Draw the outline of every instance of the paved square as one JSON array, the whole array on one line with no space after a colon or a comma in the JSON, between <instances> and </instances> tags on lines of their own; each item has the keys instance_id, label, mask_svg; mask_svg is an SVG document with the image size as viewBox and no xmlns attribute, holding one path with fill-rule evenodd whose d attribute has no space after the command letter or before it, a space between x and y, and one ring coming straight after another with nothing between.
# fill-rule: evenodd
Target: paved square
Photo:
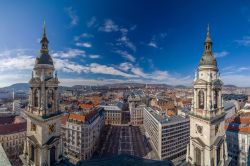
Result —
<instances>
[{"instance_id":1,"label":"paved square","mask_svg":"<svg viewBox=\"0 0 250 166\"><path fill-rule=\"evenodd\" d=\"M112 156L122 154L134 155L140 157L152 159L157 159L157 158L147 139L144 135L141 128L138 126L131 126L126 125L122 126L110 126L110 128L107 133L106 138L101 144L101 151L100 156Z\"/></svg>"}]
</instances>

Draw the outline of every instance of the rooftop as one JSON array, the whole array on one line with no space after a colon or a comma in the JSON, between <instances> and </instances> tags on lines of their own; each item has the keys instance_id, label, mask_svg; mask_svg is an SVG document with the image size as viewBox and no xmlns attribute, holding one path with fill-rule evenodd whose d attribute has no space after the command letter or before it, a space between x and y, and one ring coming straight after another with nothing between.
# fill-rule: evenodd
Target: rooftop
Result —
<instances>
[{"instance_id":1,"label":"rooftop","mask_svg":"<svg viewBox=\"0 0 250 166\"><path fill-rule=\"evenodd\" d=\"M164 114L161 114L161 112L157 110L155 110L150 107L146 107L145 109L159 122L162 124L164 124L172 122L176 122L186 119L185 117L178 115L174 115L170 117L166 116L164 111Z\"/></svg>"}]
</instances>

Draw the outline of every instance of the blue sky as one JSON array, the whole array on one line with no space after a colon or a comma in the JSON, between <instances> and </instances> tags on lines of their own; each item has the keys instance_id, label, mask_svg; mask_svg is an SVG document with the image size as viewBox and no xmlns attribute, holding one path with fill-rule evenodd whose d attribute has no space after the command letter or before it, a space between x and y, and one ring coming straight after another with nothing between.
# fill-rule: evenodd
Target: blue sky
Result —
<instances>
[{"instance_id":1,"label":"blue sky","mask_svg":"<svg viewBox=\"0 0 250 166\"><path fill-rule=\"evenodd\" d=\"M232 84L240 86L250 86L250 68L249 64L250 56L250 3L246 1L225 0L221 1L193 0L189 1L181 0L172 1L160 0L145 1L141 0L91 0L79 1L57 0L51 1L47 0L39 1L32 0L14 1L0 0L0 87L19 82L26 82L30 79L35 57L38 56L40 47L39 40L42 34L43 19L46 19L47 35L50 42L49 47L52 56L62 85L86 84L99 85L108 83L125 82L160 83L175 85L191 85L195 72L203 51L203 45L207 24L210 24L213 43L213 50L218 62L222 79L225 84Z\"/></svg>"}]
</instances>

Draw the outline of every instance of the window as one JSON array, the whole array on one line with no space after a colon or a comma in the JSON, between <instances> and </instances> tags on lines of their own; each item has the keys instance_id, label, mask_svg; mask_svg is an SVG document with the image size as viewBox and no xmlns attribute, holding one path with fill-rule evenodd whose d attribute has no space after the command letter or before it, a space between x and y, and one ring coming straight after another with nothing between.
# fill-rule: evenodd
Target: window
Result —
<instances>
[{"instance_id":1,"label":"window","mask_svg":"<svg viewBox=\"0 0 250 166\"><path fill-rule=\"evenodd\" d=\"M37 89L35 89L34 94L34 106L37 107L38 107L38 103L39 103L38 99L39 97L39 93Z\"/></svg>"},{"instance_id":2,"label":"window","mask_svg":"<svg viewBox=\"0 0 250 166\"><path fill-rule=\"evenodd\" d=\"M200 90L198 94L198 104L200 109L204 109L204 94L203 90Z\"/></svg>"},{"instance_id":3,"label":"window","mask_svg":"<svg viewBox=\"0 0 250 166\"><path fill-rule=\"evenodd\" d=\"M47 93L48 99L47 107L49 108L49 109L53 107L54 99L54 94L52 89L49 89Z\"/></svg>"},{"instance_id":4,"label":"window","mask_svg":"<svg viewBox=\"0 0 250 166\"><path fill-rule=\"evenodd\" d=\"M218 104L218 90L215 90L214 93L214 108L217 108Z\"/></svg>"}]
</instances>

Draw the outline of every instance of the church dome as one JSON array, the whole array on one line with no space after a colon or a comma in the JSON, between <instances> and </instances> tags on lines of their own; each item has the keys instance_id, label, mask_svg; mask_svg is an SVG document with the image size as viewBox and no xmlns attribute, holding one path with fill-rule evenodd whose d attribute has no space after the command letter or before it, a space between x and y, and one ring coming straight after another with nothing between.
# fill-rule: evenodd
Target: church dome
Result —
<instances>
[{"instance_id":1,"label":"church dome","mask_svg":"<svg viewBox=\"0 0 250 166\"><path fill-rule=\"evenodd\" d=\"M217 62L215 58L212 54L204 53L200 61L199 65L212 65L217 66Z\"/></svg>"},{"instance_id":2,"label":"church dome","mask_svg":"<svg viewBox=\"0 0 250 166\"><path fill-rule=\"evenodd\" d=\"M210 30L209 26L208 26L206 38L204 44L204 52L201 59L199 64L200 66L205 65L210 65L218 67L217 66L217 62L214 56L213 57L212 46L212 41L210 35Z\"/></svg>"},{"instance_id":3,"label":"church dome","mask_svg":"<svg viewBox=\"0 0 250 166\"><path fill-rule=\"evenodd\" d=\"M36 66L38 64L44 64L53 65L53 61L51 56L47 53L41 53L40 56L37 57L35 62Z\"/></svg>"}]
</instances>

